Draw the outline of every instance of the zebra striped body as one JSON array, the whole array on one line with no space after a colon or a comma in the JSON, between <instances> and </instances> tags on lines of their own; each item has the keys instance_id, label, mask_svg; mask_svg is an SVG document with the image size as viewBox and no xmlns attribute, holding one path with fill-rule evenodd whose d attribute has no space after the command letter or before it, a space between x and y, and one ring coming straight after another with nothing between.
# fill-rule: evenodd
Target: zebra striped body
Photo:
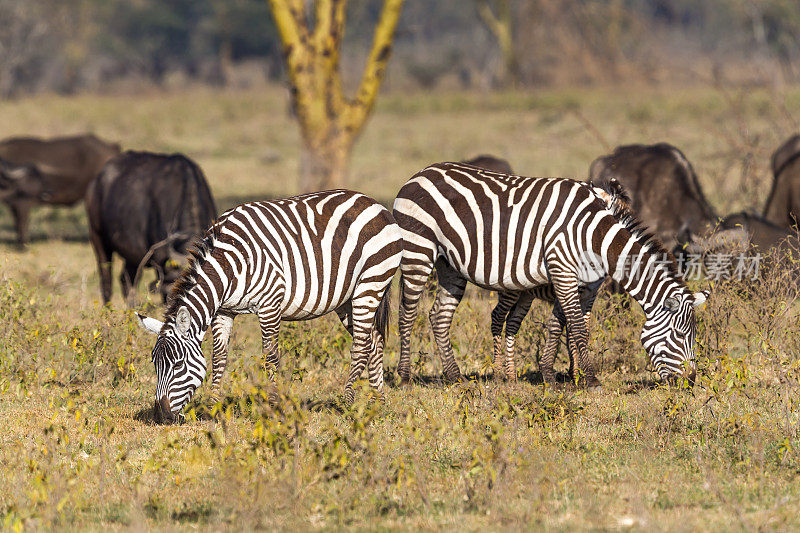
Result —
<instances>
[{"instance_id":1,"label":"zebra striped body","mask_svg":"<svg viewBox=\"0 0 800 533\"><path fill-rule=\"evenodd\" d=\"M257 313L261 328L262 350L268 365L275 366L279 363L277 337L281 320L307 320L335 311L353 337L351 371L345 388L347 400L352 401L352 384L368 365L371 386L383 395L383 352L388 300L385 295L400 261L403 247L400 231L387 209L368 197L351 191L335 190L268 202L247 203L227 211L212 228L177 285L153 352L158 380L156 395L156 414L171 420L182 408L205 378L206 364L199 347L209 325L213 331L212 386L216 395L226 364L229 339L234 316L244 313Z\"/></svg>"},{"instance_id":2,"label":"zebra striped body","mask_svg":"<svg viewBox=\"0 0 800 533\"><path fill-rule=\"evenodd\" d=\"M580 287L595 287L609 275L643 306L647 319L642 334L643 344L662 377L683 373L685 360L693 370L694 308L706 299L703 293L692 294L661 255L664 249L642 232L634 219L612 199L580 181L556 178L527 178L500 174L457 163L442 163L428 167L411 178L400 191L394 203L394 217L402 229L405 246L401 267L401 295L400 316L401 356L398 370L403 381L409 379L411 326L416 318L418 299L431 270L436 267L440 287L430 316L434 335L447 378L454 380L461 379L449 340L450 322L468 281L485 288L513 295L551 284L558 302L553 315L563 314L580 369L588 384L596 380L588 360L585 316L588 311L581 303Z\"/></svg>"}]
</instances>

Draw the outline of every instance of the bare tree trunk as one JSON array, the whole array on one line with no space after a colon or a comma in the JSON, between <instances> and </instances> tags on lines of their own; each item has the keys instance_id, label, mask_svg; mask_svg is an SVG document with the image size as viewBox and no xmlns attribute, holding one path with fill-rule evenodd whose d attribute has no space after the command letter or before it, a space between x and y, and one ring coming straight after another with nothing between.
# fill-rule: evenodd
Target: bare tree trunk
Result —
<instances>
[{"instance_id":1,"label":"bare tree trunk","mask_svg":"<svg viewBox=\"0 0 800 533\"><path fill-rule=\"evenodd\" d=\"M299 184L302 191L327 190L343 187L346 182L347 172L352 144L341 134L338 139L329 141L324 146L317 148L305 147L301 157L300 174L300 180Z\"/></svg>"},{"instance_id":2,"label":"bare tree trunk","mask_svg":"<svg viewBox=\"0 0 800 533\"><path fill-rule=\"evenodd\" d=\"M343 94L339 58L344 29L347 0L268 0L282 40L286 60L293 111L299 123L306 149L301 161L301 188L305 191L343 186L352 146L363 128L375 102L391 51L394 34L404 0L384 0L383 8L374 33L372 46L361 82L354 97L348 98ZM308 13L314 4L313 28L310 24Z\"/></svg>"}]
</instances>

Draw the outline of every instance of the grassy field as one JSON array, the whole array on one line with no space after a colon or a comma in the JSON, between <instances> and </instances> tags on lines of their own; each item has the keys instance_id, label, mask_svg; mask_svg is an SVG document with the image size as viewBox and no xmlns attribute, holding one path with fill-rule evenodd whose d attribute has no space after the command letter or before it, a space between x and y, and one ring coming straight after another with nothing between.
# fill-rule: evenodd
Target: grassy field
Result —
<instances>
[{"instance_id":1,"label":"grassy field","mask_svg":"<svg viewBox=\"0 0 800 533\"><path fill-rule=\"evenodd\" d=\"M643 313L614 296L598 300L591 328L591 350L601 369L602 389L543 388L535 361L544 343L542 322L549 310L536 304L517 341L521 380L512 384L491 380L489 318L493 299L470 289L456 316L453 339L460 366L474 379L464 384L444 386L425 316L431 300L425 300L413 344L417 383L408 389L394 386L398 346L394 323L386 351L387 403L372 402L364 382L351 409L341 407L340 399L349 359L349 340L335 318L287 325L282 332L281 406L273 410L265 400L269 381L260 369L258 327L252 316L236 321L223 403L212 407L206 387L200 389L184 426L155 427L150 415L156 377L149 359L153 338L138 328L116 291L111 308L100 305L98 279L81 207L38 210L32 223L33 243L27 252L15 251L9 213L0 213L0 522L8 528L310 529L314 528L401 529L646 529L651 530L794 529L800 526L800 450L798 408L800 369L796 292L784 274L751 284L719 283L701 317L698 347L701 375L692 393L657 385L638 339ZM680 147L694 164L711 202L723 213L745 208L760 209L769 189L769 154L797 125L793 117L800 116L800 90L722 92L712 89L617 89L503 94L390 94L383 97L353 157L351 186L386 202L412 173L433 161L458 159L486 152L506 157L521 174L585 177L590 161L620 143L669 141ZM130 148L183 152L200 162L222 209L247 199L296 193L299 135L287 112L286 92L276 88L261 92L222 92L200 89L185 93L110 97L39 97L4 103L0 109L3 134L50 135L90 130ZM162 309L141 289L141 308L158 316Z\"/></svg>"}]
</instances>

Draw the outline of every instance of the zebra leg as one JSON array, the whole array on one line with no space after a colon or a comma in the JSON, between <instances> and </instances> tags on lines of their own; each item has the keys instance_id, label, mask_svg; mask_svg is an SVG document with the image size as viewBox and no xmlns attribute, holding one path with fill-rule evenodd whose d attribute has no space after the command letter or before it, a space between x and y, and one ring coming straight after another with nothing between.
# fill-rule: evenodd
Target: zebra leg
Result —
<instances>
[{"instance_id":1,"label":"zebra leg","mask_svg":"<svg viewBox=\"0 0 800 533\"><path fill-rule=\"evenodd\" d=\"M491 314L491 331L493 339L493 364L495 377L499 377L502 373L501 368L502 364L501 359L505 354L502 335L507 316L520 297L521 293L517 291L502 291L498 293L498 302Z\"/></svg>"},{"instance_id":2,"label":"zebra leg","mask_svg":"<svg viewBox=\"0 0 800 533\"><path fill-rule=\"evenodd\" d=\"M368 373L371 387L378 393L381 402L385 402L384 379L383 363L385 340L383 334L376 329L373 333L372 349L368 361Z\"/></svg>"},{"instance_id":3,"label":"zebra leg","mask_svg":"<svg viewBox=\"0 0 800 533\"><path fill-rule=\"evenodd\" d=\"M373 349L373 336L369 329L356 324L353 328L353 335L351 351L351 363L350 372L345 387L345 403L350 406L354 400L354 392L353 387L357 379L360 377L368 363ZM383 390L382 378L380 382L376 387L382 395Z\"/></svg>"},{"instance_id":4,"label":"zebra leg","mask_svg":"<svg viewBox=\"0 0 800 533\"><path fill-rule=\"evenodd\" d=\"M580 291L580 298L581 310L586 326L587 334L588 334L591 311L600 287L604 283L604 279L581 288ZM567 343L569 358L569 375L574 378L574 358L573 347L569 341L568 336ZM562 312L560 319L563 327L565 320Z\"/></svg>"},{"instance_id":5,"label":"zebra leg","mask_svg":"<svg viewBox=\"0 0 800 533\"><path fill-rule=\"evenodd\" d=\"M560 345L560 338L564 329L566 320L558 303L556 302L546 324L546 342L540 362L540 369L544 382L552 385L556 383L554 368L555 359ZM570 350L570 365L572 365L572 354Z\"/></svg>"},{"instance_id":6,"label":"zebra leg","mask_svg":"<svg viewBox=\"0 0 800 533\"><path fill-rule=\"evenodd\" d=\"M401 265L399 321L398 325L400 340L400 356L398 366L398 373L402 384L408 384L410 379L410 351L411 331L417 317L419 300L424 291L426 283L433 269L433 261L426 257L415 262L408 261L404 254L404 259Z\"/></svg>"},{"instance_id":7,"label":"zebra leg","mask_svg":"<svg viewBox=\"0 0 800 533\"><path fill-rule=\"evenodd\" d=\"M581 310L578 281L574 273L558 270L551 267L550 273L557 297L566 320L568 339L576 353L579 372L578 381L585 385L590 386L598 384L595 374L588 356L588 333L584 316Z\"/></svg>"},{"instance_id":8,"label":"zebra leg","mask_svg":"<svg viewBox=\"0 0 800 533\"><path fill-rule=\"evenodd\" d=\"M354 400L353 386L369 363L369 376L370 384L383 400L384 392L383 373L382 342L378 342L378 337L374 324L375 316L379 303L372 292L361 296L355 296L351 302L350 327L352 334L351 361L351 367L349 376L345 386L345 401L349 406Z\"/></svg>"},{"instance_id":9,"label":"zebra leg","mask_svg":"<svg viewBox=\"0 0 800 533\"><path fill-rule=\"evenodd\" d=\"M355 303L351 301L336 309L336 313L353 340L353 347L351 351L351 362L350 375L345 386L345 401L349 404L353 403L354 398L353 385L362 373L366 365L370 385L382 402L386 400L383 384L383 351L385 340L382 331L373 323L377 309L372 298L360 297ZM374 324L369 329L369 344L363 348L357 344L356 334L365 328L367 324ZM359 323L356 328L354 316L359 316ZM371 322L365 319L372 316Z\"/></svg>"},{"instance_id":10,"label":"zebra leg","mask_svg":"<svg viewBox=\"0 0 800 533\"><path fill-rule=\"evenodd\" d=\"M560 342L560 338L565 329L566 319L560 305L556 302L547 324L547 339L540 367L545 382L555 383L555 375L553 367ZM592 307L598 291L592 286L580 288L580 298L581 310L586 326L587 336ZM569 362L569 375L574 379L575 357L575 347L567 330L566 340Z\"/></svg>"},{"instance_id":11,"label":"zebra leg","mask_svg":"<svg viewBox=\"0 0 800 533\"><path fill-rule=\"evenodd\" d=\"M569 333L567 335L567 344L569 359L569 374L571 378L574 378L575 362L575 348L570 341ZM583 315L585 320L587 332L588 334L590 313L587 313ZM562 324L564 323L562 319Z\"/></svg>"},{"instance_id":12,"label":"zebra leg","mask_svg":"<svg viewBox=\"0 0 800 533\"><path fill-rule=\"evenodd\" d=\"M436 300L430 313L429 317L439 355L442 361L445 376L448 381L453 382L461 381L462 377L454 356L450 339L450 330L454 313L464 294L467 282L463 277L443 260L438 260L436 265L439 282Z\"/></svg>"},{"instance_id":13,"label":"zebra leg","mask_svg":"<svg viewBox=\"0 0 800 533\"><path fill-rule=\"evenodd\" d=\"M354 393L352 389L352 385L359 376L363 370L364 364L359 364L360 368L354 376L356 361L359 357L355 351L355 341L353 325L353 312L352 301L349 301L344 304L335 310L336 314L351 337L353 344L351 348L351 370L345 388L345 401L348 406L354 401Z\"/></svg>"},{"instance_id":14,"label":"zebra leg","mask_svg":"<svg viewBox=\"0 0 800 533\"><path fill-rule=\"evenodd\" d=\"M211 384L212 398L215 402L220 400L221 383L222 377L226 369L229 343L234 318L234 314L219 312L212 321L211 326L213 341L212 364L212 380Z\"/></svg>"},{"instance_id":15,"label":"zebra leg","mask_svg":"<svg viewBox=\"0 0 800 533\"><path fill-rule=\"evenodd\" d=\"M280 325L281 314L278 306L261 307L257 313L260 326L262 341L262 353L264 365L270 376L273 385L269 395L270 402L274 405L278 403L278 397L276 383L276 378L278 366L280 362L280 355L278 347L278 336Z\"/></svg>"},{"instance_id":16,"label":"zebra leg","mask_svg":"<svg viewBox=\"0 0 800 533\"><path fill-rule=\"evenodd\" d=\"M505 359L503 367L505 378L511 381L516 381L515 354L515 341L522 322L529 311L535 295L530 291L524 291L520 296L508 315L505 322Z\"/></svg>"}]
</instances>

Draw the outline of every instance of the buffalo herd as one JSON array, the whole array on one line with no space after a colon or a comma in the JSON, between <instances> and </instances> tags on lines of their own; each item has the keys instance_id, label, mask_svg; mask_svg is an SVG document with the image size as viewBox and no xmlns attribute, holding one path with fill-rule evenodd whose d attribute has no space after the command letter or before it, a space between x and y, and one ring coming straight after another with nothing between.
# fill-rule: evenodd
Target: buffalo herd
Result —
<instances>
[{"instance_id":1,"label":"buffalo herd","mask_svg":"<svg viewBox=\"0 0 800 533\"><path fill-rule=\"evenodd\" d=\"M112 290L111 255L115 253L125 261L120 277L123 296L130 306L133 292L144 268L154 268L157 278L149 288L160 292L164 300L183 267L190 248L218 216L211 192L200 166L183 155L128 151L122 152L118 144L106 142L91 134L49 139L18 137L0 141L0 199L11 208L20 247L29 243L29 211L35 205L72 205L85 198L91 241L97 259L103 301L110 301ZM679 149L666 143L625 145L591 162L588 181L600 185L615 178L629 192L631 206L648 230L657 236L676 256L736 250L800 251L796 226L800 205L800 135L794 135L777 149L772 158L773 183L763 214L737 213L720 217L705 197L693 167ZM489 170L509 174L513 173L509 162L486 154L463 162Z\"/></svg>"},{"instance_id":2,"label":"buffalo herd","mask_svg":"<svg viewBox=\"0 0 800 533\"><path fill-rule=\"evenodd\" d=\"M128 151L121 152L119 145L105 142L91 134L49 139L18 137L0 142L0 199L9 205L16 225L18 242L21 247L28 243L28 222L30 209L37 204L72 205L85 198L92 246L97 259L103 301L108 304L112 291L112 253L119 255L124 263L120 278L123 295L128 304L132 304L132 290L140 279L144 267L156 270L157 280L149 287L154 291L157 287L165 302L171 286L182 270L191 246L217 218L217 212L209 186L200 167L185 156Z\"/></svg>"}]
</instances>

